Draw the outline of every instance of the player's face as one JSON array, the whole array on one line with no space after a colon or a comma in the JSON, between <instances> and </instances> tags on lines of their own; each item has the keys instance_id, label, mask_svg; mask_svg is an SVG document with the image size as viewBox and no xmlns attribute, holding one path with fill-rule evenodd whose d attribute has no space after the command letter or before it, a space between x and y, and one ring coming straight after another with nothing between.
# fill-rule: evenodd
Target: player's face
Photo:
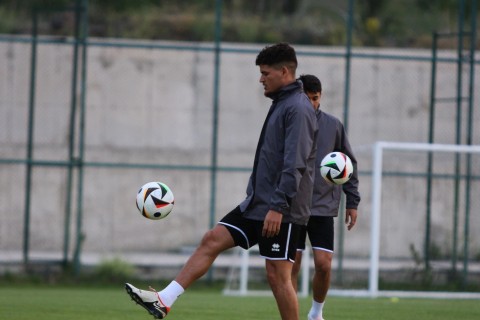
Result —
<instances>
[{"instance_id":1,"label":"player's face","mask_svg":"<svg viewBox=\"0 0 480 320\"><path fill-rule=\"evenodd\" d=\"M260 79L260 83L264 86L264 95L269 97L282 88L285 84L285 77L286 67L279 67L279 68L267 65L259 65L261 75Z\"/></svg>"},{"instance_id":2,"label":"player's face","mask_svg":"<svg viewBox=\"0 0 480 320\"><path fill-rule=\"evenodd\" d=\"M315 110L316 110L319 108L320 104L321 93L319 92L311 93L313 92L306 92L307 95Z\"/></svg>"}]
</instances>

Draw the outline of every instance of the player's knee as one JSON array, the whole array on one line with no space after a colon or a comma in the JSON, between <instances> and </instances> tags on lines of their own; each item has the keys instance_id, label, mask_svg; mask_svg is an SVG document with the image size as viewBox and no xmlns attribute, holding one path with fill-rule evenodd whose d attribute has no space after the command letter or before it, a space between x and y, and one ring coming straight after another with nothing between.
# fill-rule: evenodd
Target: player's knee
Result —
<instances>
[{"instance_id":1,"label":"player's knee","mask_svg":"<svg viewBox=\"0 0 480 320\"><path fill-rule=\"evenodd\" d=\"M284 261L285 263L279 261L275 262L267 259L266 266L266 274L270 287L274 290L278 288L284 287L286 285L290 283L291 285L291 273L292 269L291 266L291 262Z\"/></svg>"},{"instance_id":2,"label":"player's knee","mask_svg":"<svg viewBox=\"0 0 480 320\"><path fill-rule=\"evenodd\" d=\"M217 225L212 229L206 232L202 238L201 243L200 241L199 249L203 251L203 254L216 255L226 250L235 246L235 243L233 238L226 227L221 225Z\"/></svg>"},{"instance_id":3,"label":"player's knee","mask_svg":"<svg viewBox=\"0 0 480 320\"><path fill-rule=\"evenodd\" d=\"M275 265L270 263L267 260L266 267L266 273L267 281L269 282L270 286L275 286L279 280L278 270L277 269Z\"/></svg>"},{"instance_id":4,"label":"player's knee","mask_svg":"<svg viewBox=\"0 0 480 320\"><path fill-rule=\"evenodd\" d=\"M275 289L282 285L283 280L277 272L270 271L270 273L267 269L267 279L269 284L271 288L275 291ZM290 280L291 282L291 279Z\"/></svg>"},{"instance_id":5,"label":"player's knee","mask_svg":"<svg viewBox=\"0 0 480 320\"><path fill-rule=\"evenodd\" d=\"M220 242L221 242L216 232L212 229L212 230L207 231L204 235L201 241L200 245L204 250L209 251L215 252L215 251L219 250L220 246Z\"/></svg>"},{"instance_id":6,"label":"player's knee","mask_svg":"<svg viewBox=\"0 0 480 320\"><path fill-rule=\"evenodd\" d=\"M331 261L327 260L323 260L316 263L315 267L315 271L318 273L325 274L330 272L331 268Z\"/></svg>"}]
</instances>

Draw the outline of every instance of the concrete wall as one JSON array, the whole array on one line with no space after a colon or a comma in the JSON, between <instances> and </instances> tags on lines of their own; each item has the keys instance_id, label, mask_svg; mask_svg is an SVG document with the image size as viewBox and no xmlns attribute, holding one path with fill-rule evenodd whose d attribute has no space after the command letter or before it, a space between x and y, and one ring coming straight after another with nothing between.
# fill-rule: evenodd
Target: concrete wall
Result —
<instances>
[{"instance_id":1,"label":"concrete wall","mask_svg":"<svg viewBox=\"0 0 480 320\"><path fill-rule=\"evenodd\" d=\"M88 48L85 159L87 163L101 162L209 166L211 157L214 59L211 50L201 50L208 45L181 43L198 49L185 50L98 46ZM84 170L83 219L84 252L119 254L131 252L159 252L196 244L209 227L210 197L210 173L206 170L181 170L102 167L87 165ZM358 224L352 232L346 232L345 254L349 256L368 256L370 236L371 184L371 145L377 141L428 142L430 77L431 67L429 61L364 58L352 60L349 120L349 135L359 161L362 200ZM254 63L256 54L263 46L223 44L224 48L254 49L241 52L224 52L221 57L219 111L218 164L222 167L251 167L259 133L270 103L262 94L258 69ZM69 45L40 44L39 48L36 89L34 159L39 160L64 161L68 156L68 129L71 95L72 50ZM381 255L385 257L411 257L411 246L418 251L422 251L425 220L425 181L420 178L387 176L384 180L382 215ZM30 54L30 44L16 42L0 42L0 158L24 159L26 152ZM31 251L61 252L63 247L66 189L66 171L64 167L40 166L34 168L32 186ZM0 163L0 251L21 251L25 193L25 165ZM320 77L323 83L322 109L343 119L345 62L341 57L314 57L305 52L343 52L343 48L299 46L299 74L312 73ZM434 180L432 230L432 241L443 252L450 252L453 229L453 183L445 179ZM174 212L165 220L151 221L140 216L134 205L136 191L143 183L154 180L163 181L170 186L176 197ZM218 220L244 198L249 171L220 171L218 175L216 214ZM455 105L445 102L437 107L435 141L441 143L455 143ZM426 156L422 153L391 153L386 156L384 169L388 171L425 172ZM456 93L456 64L442 62L438 68L437 91L440 97L454 97ZM471 255L480 253L480 238L477 231L480 221L479 180L472 183L471 224ZM388 54L429 57L430 50L354 49L355 54ZM454 173L454 164L452 155L435 155L435 171L441 173ZM462 186L460 197L460 235L463 235L464 190ZM473 174L480 175L479 156L473 158ZM75 209L70 228L72 244L77 219ZM479 144L480 126L474 127L474 143ZM476 101L474 123L478 125L480 118ZM455 52L441 52L442 56L454 57ZM466 104L462 121L466 129ZM469 80L465 69L464 84ZM476 83L474 93L480 92Z\"/></svg>"}]
</instances>

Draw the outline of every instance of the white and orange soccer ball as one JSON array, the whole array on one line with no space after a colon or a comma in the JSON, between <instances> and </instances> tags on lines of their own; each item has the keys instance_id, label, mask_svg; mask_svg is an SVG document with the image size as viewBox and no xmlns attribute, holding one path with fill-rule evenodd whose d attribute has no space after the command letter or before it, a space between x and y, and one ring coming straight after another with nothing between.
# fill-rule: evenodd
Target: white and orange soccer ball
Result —
<instances>
[{"instance_id":1,"label":"white and orange soccer ball","mask_svg":"<svg viewBox=\"0 0 480 320\"><path fill-rule=\"evenodd\" d=\"M321 162L320 169L320 173L327 182L339 185L343 184L348 181L351 177L353 173L353 166L350 158L345 154L341 152L331 152L324 157Z\"/></svg>"},{"instance_id":2,"label":"white and orange soccer ball","mask_svg":"<svg viewBox=\"0 0 480 320\"><path fill-rule=\"evenodd\" d=\"M148 219L157 220L162 219L169 215L173 208L174 204L174 195L168 186L161 182L150 182L143 185L138 192L136 198L136 205L141 214Z\"/></svg>"}]
</instances>

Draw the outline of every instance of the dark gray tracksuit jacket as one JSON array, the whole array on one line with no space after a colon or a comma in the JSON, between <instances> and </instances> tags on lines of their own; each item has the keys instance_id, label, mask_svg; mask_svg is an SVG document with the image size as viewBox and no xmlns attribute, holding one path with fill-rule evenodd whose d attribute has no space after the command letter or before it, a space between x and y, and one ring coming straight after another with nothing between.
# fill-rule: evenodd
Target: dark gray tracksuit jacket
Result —
<instances>
[{"instance_id":1,"label":"dark gray tracksuit jacket","mask_svg":"<svg viewBox=\"0 0 480 320\"><path fill-rule=\"evenodd\" d=\"M254 168L247 187L247 197L240 205L240 209L246 218L263 222L267 213L271 209L283 214L282 222L306 225L309 219L314 177L316 149L317 128L315 112L308 98L303 92L301 81L297 81L284 87L272 97L273 101L269 114L271 113L265 128L263 143L261 134L259 141L258 156L258 162L254 164Z\"/></svg>"},{"instance_id":2,"label":"dark gray tracksuit jacket","mask_svg":"<svg viewBox=\"0 0 480 320\"><path fill-rule=\"evenodd\" d=\"M358 191L358 184L357 161L354 155L345 131L343 124L335 117L318 109L316 117L319 130L317 144L316 174L312 202L311 214L314 216L337 216L342 188L346 195L346 209L357 209L360 199L360 195ZM327 183L322 177L319 170L322 159L329 153L334 151L339 151L344 153L350 157L354 168L353 174L349 181L342 185L335 185Z\"/></svg>"}]
</instances>

